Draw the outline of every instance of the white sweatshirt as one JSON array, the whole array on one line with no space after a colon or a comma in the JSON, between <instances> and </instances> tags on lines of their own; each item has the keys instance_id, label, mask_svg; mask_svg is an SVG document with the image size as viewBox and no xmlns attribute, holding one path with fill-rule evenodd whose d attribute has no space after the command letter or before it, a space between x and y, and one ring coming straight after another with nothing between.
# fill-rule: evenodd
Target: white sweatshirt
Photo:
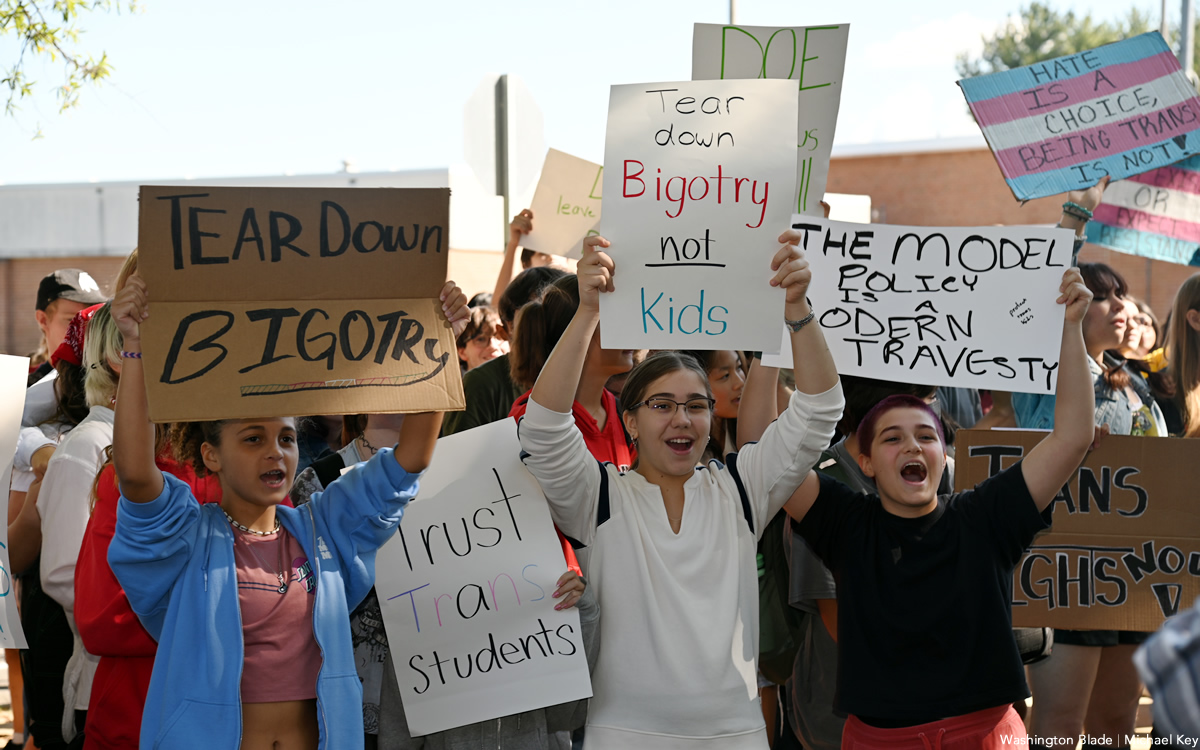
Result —
<instances>
[{"instance_id":1,"label":"white sweatshirt","mask_svg":"<svg viewBox=\"0 0 1200 750\"><path fill-rule=\"evenodd\" d=\"M588 713L587 750L634 747L646 750L707 747L764 750L767 746L756 681L759 628L756 537L796 489L830 441L844 404L840 385L820 395L794 394L787 410L767 430L759 443L746 446L733 462L746 490L754 531L749 528L732 468L714 460L687 479L680 534L672 532L659 489L635 471L622 474L610 464L600 465L588 451L571 415L553 412L531 400L518 431L526 462L547 496L554 521L564 534L590 547L589 579L600 604L601 651L593 677L594 696Z\"/></svg>"},{"instance_id":2,"label":"white sweatshirt","mask_svg":"<svg viewBox=\"0 0 1200 750\"><path fill-rule=\"evenodd\" d=\"M41 582L46 593L63 607L74 636L74 652L67 666L64 688L64 738L74 735L74 711L87 709L98 657L88 654L83 646L74 618L74 576L76 563L90 516L90 501L93 485L103 461L104 449L112 444L114 411L106 406L92 406L87 417L67 434L50 460L37 501L43 537L40 561Z\"/></svg>"}]
</instances>

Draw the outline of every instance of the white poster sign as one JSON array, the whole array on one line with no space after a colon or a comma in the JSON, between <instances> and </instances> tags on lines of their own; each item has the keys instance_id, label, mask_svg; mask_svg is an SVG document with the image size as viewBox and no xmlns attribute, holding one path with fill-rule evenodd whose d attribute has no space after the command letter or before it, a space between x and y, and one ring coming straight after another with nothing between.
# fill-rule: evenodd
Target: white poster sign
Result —
<instances>
[{"instance_id":1,"label":"white poster sign","mask_svg":"<svg viewBox=\"0 0 1200 750\"><path fill-rule=\"evenodd\" d=\"M602 191L602 166L554 149L549 149L530 208L534 216L534 231L524 237L522 244L524 248L555 255L577 258L581 257L583 237L596 234L595 228L600 219Z\"/></svg>"},{"instance_id":2,"label":"white poster sign","mask_svg":"<svg viewBox=\"0 0 1200 750\"><path fill-rule=\"evenodd\" d=\"M849 31L849 24L805 27L777 27L695 24L693 39L693 80L774 78L789 79L798 83L797 179L793 212L815 216L822 216L820 203L825 192L839 106Z\"/></svg>"},{"instance_id":3,"label":"white poster sign","mask_svg":"<svg viewBox=\"0 0 1200 750\"><path fill-rule=\"evenodd\" d=\"M0 392L7 394L0 401L0 481L3 492L0 498L0 517L8 518L9 491L13 461L21 426L29 364L29 358L0 355ZM26 648L27 644L20 622L9 559L7 529L7 524L0 531L0 648Z\"/></svg>"},{"instance_id":4,"label":"white poster sign","mask_svg":"<svg viewBox=\"0 0 1200 750\"><path fill-rule=\"evenodd\" d=\"M521 462L515 422L507 419L439 440L433 462L420 483L419 498L408 506L396 536L378 552L376 586L410 731L418 736L592 696L577 610L554 610L556 581L568 569L540 487Z\"/></svg>"},{"instance_id":5,"label":"white poster sign","mask_svg":"<svg viewBox=\"0 0 1200 750\"><path fill-rule=\"evenodd\" d=\"M613 243L610 252L616 263L613 293L601 295L601 342L609 349L772 349L775 345L775 325L782 315L783 291L769 286L771 258L778 249L777 237L787 228L795 184L796 85L782 80L692 81L612 86L605 150L603 235Z\"/></svg>"},{"instance_id":6,"label":"white poster sign","mask_svg":"<svg viewBox=\"0 0 1200 750\"><path fill-rule=\"evenodd\" d=\"M1071 264L1073 238L1071 230L1028 226L936 228L838 222L796 215L792 226L805 232L802 247L811 264L814 278L808 295L840 373L898 382L1034 393L1054 393L1065 309L1056 303L1063 273ZM792 367L789 340L785 337L780 355L763 355L767 366Z\"/></svg>"}]
</instances>

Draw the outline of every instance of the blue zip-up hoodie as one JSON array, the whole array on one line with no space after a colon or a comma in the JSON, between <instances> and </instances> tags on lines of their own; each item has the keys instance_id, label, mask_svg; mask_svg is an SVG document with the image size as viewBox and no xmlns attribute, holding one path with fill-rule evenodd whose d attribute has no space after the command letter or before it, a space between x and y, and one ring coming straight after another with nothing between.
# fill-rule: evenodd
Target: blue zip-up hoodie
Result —
<instances>
[{"instance_id":1,"label":"blue zip-up hoodie","mask_svg":"<svg viewBox=\"0 0 1200 750\"><path fill-rule=\"evenodd\" d=\"M201 506L192 498L187 484L164 472L164 491L148 504L120 499L116 533L109 550L109 563L143 625L159 643L143 717L140 740L141 748L238 750L242 736L240 686L244 656L232 530L219 505ZM317 582L312 629L323 658L316 686L321 750L337 750L363 746L362 689L355 667L348 616L374 584L376 551L393 535L405 506L416 494L418 475L409 474L397 464L390 449L381 449L373 459L337 480L300 509L278 506L276 512L283 527L299 541L312 564Z\"/></svg>"}]
</instances>

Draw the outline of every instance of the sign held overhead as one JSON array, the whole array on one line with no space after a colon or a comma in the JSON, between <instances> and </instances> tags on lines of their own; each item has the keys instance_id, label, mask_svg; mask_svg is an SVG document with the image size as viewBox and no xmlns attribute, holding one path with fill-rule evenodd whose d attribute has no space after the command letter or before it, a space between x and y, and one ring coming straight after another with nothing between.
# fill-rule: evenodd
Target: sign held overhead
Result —
<instances>
[{"instance_id":1,"label":"sign held overhead","mask_svg":"<svg viewBox=\"0 0 1200 750\"><path fill-rule=\"evenodd\" d=\"M550 148L530 207L534 217L534 231L525 236L522 244L525 249L577 259L581 257L583 237L597 234L595 227L600 222L603 166Z\"/></svg>"},{"instance_id":2,"label":"sign held overhead","mask_svg":"<svg viewBox=\"0 0 1200 750\"><path fill-rule=\"evenodd\" d=\"M796 165L797 179L793 212L817 216L822 215L821 201L825 193L830 159L835 133L849 32L849 24L805 27L775 27L703 24L695 24L693 36L692 76L694 80L773 78L795 80L799 92Z\"/></svg>"},{"instance_id":3,"label":"sign held overhead","mask_svg":"<svg viewBox=\"0 0 1200 750\"><path fill-rule=\"evenodd\" d=\"M918 227L848 223L795 215L792 226L804 232L803 248L815 278L808 295L840 373L900 382L1036 393L1054 393L1064 312L1056 302L1063 272L1071 265L1073 238L1071 230L1034 227ZM791 367L790 340L784 336L782 354L763 356L767 366Z\"/></svg>"},{"instance_id":4,"label":"sign held overhead","mask_svg":"<svg viewBox=\"0 0 1200 750\"><path fill-rule=\"evenodd\" d=\"M1014 196L1021 201L1089 188L1105 176L1117 180L1176 162L1200 151L1200 98L1159 32L1151 32L1091 50L1011 70L962 80L958 82Z\"/></svg>"},{"instance_id":5,"label":"sign held overhead","mask_svg":"<svg viewBox=\"0 0 1200 750\"><path fill-rule=\"evenodd\" d=\"M140 188L139 269L148 284L152 314L142 327L151 418L158 422L293 415L401 412L458 409L463 405L460 373L453 358L454 336L440 309L439 293L445 280L448 256L448 189L357 189L211 188L188 185Z\"/></svg>"},{"instance_id":6,"label":"sign held overhead","mask_svg":"<svg viewBox=\"0 0 1200 750\"><path fill-rule=\"evenodd\" d=\"M769 286L771 258L778 249L777 237L786 229L794 187L796 84L780 80L705 81L614 86L611 90L604 172L604 216L600 231L611 243L616 266L613 293L601 295L601 338L605 348L771 349L775 346L776 326L782 318L783 291Z\"/></svg>"}]
</instances>

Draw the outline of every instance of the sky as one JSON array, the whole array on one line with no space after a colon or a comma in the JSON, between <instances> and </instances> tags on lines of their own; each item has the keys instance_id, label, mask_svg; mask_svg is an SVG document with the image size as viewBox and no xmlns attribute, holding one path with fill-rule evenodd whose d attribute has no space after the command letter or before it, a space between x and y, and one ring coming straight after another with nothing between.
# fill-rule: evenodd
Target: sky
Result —
<instances>
[{"instance_id":1,"label":"sky","mask_svg":"<svg viewBox=\"0 0 1200 750\"><path fill-rule=\"evenodd\" d=\"M30 65L26 76L38 82L39 96L23 100L15 117L0 118L0 185L332 173L348 161L361 172L445 167L464 162L464 105L488 73L519 75L542 113L546 146L602 162L609 85L690 79L692 24L728 22L730 0L596 0L592 1L398 0L140 0L137 13L89 14L81 23L80 47L94 54L107 51L114 73L104 84L84 90L78 107L60 115L50 88L61 79L61 64ZM1020 0L896 2L892 0L736 0L738 24L788 26L850 23L849 43L835 145L852 145L978 135L957 85L954 64L957 53L979 54L981 35L996 31L1021 4ZM1051 1L1060 10L1090 11L1098 21L1122 17L1134 4L1129 0ZM0 36L0 69L7 69L18 53L13 39ZM1157 21L1159 3L1137 3Z\"/></svg>"}]
</instances>

